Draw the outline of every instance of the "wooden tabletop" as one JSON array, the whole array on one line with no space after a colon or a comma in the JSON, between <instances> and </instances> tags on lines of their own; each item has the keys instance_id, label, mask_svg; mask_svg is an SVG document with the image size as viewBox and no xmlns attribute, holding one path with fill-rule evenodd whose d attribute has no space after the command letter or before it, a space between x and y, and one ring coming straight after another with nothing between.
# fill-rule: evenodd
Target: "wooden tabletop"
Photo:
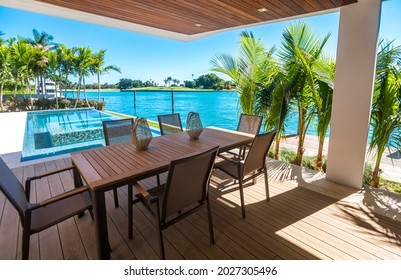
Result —
<instances>
[{"instance_id":1,"label":"wooden tabletop","mask_svg":"<svg viewBox=\"0 0 401 280\"><path fill-rule=\"evenodd\" d=\"M160 172L167 171L171 161L176 159L194 154L215 146L219 146L221 151L225 151L251 142L254 136L248 134L212 127L204 128L199 140L190 140L188 134L185 132L155 137L151 141L146 151L137 151L134 144L130 143L108 146L79 152L75 152L71 154L72 161L77 167L83 178L91 189L96 190L101 188L108 189L116 185L123 185L134 180L139 180Z\"/></svg>"}]
</instances>

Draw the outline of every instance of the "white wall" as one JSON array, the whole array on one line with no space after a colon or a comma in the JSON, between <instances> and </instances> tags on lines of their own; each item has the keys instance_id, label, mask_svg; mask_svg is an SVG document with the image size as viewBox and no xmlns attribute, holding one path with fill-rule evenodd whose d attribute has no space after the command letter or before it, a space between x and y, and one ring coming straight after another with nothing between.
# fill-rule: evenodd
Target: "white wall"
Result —
<instances>
[{"instance_id":1,"label":"white wall","mask_svg":"<svg viewBox=\"0 0 401 280\"><path fill-rule=\"evenodd\" d=\"M342 7L340 11L340 18L335 82L329 147L326 178L331 181L357 188L362 186L363 173L366 151L374 79L381 4L381 0L360 0L357 3Z\"/></svg>"}]
</instances>

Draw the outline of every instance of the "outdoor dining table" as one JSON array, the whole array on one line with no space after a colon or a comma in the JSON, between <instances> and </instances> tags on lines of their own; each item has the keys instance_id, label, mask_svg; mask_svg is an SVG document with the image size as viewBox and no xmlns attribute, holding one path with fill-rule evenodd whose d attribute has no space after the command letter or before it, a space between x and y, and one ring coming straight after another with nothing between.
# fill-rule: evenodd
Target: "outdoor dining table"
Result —
<instances>
[{"instance_id":1,"label":"outdoor dining table","mask_svg":"<svg viewBox=\"0 0 401 280\"><path fill-rule=\"evenodd\" d=\"M81 177L90 189L93 205L97 254L98 259L110 259L110 249L108 239L106 208L105 201L105 192L149 177L163 172L168 171L169 165L171 161L179 158L193 155L212 147L219 146L219 151L222 152L251 143L254 135L213 127L204 128L204 129L198 140L191 140L186 132L154 137L145 151L138 151L133 143L129 143L114 145L77 152L71 153L72 164L76 166L76 172L74 175L75 186L79 186L83 184Z\"/></svg>"}]
</instances>

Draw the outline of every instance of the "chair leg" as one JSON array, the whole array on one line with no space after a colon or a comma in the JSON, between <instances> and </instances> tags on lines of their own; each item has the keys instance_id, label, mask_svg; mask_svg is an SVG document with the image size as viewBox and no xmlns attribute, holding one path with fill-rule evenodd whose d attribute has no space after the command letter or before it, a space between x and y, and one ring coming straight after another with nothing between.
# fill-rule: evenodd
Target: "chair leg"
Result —
<instances>
[{"instance_id":1,"label":"chair leg","mask_svg":"<svg viewBox=\"0 0 401 280\"><path fill-rule=\"evenodd\" d=\"M209 227L210 243L214 245L215 244L214 233L213 227L212 214L209 199L208 197L206 202L207 204L208 219Z\"/></svg>"},{"instance_id":2,"label":"chair leg","mask_svg":"<svg viewBox=\"0 0 401 280\"><path fill-rule=\"evenodd\" d=\"M89 213L93 222L94 219L93 209L92 211L92 209L88 209Z\"/></svg>"},{"instance_id":3,"label":"chair leg","mask_svg":"<svg viewBox=\"0 0 401 280\"><path fill-rule=\"evenodd\" d=\"M255 176L252 180L252 184L254 185L257 184L257 176ZM254 175L256 172L255 170L252 174Z\"/></svg>"},{"instance_id":4,"label":"chair leg","mask_svg":"<svg viewBox=\"0 0 401 280\"><path fill-rule=\"evenodd\" d=\"M161 224L160 219L159 202L155 202L157 203L157 213L156 217L157 219L156 223L158 234L159 247L160 253L160 258L163 260L165 260L165 252L164 247L163 236Z\"/></svg>"},{"instance_id":5,"label":"chair leg","mask_svg":"<svg viewBox=\"0 0 401 280\"><path fill-rule=\"evenodd\" d=\"M243 191L242 178L240 178L239 181L239 188L240 194L241 206L242 218L244 219L246 218L244 200L244 195Z\"/></svg>"},{"instance_id":6,"label":"chair leg","mask_svg":"<svg viewBox=\"0 0 401 280\"><path fill-rule=\"evenodd\" d=\"M269 201L270 200L269 193L269 187L268 180L267 169L265 166L264 170L264 174L265 186L266 197L266 201Z\"/></svg>"},{"instance_id":7,"label":"chair leg","mask_svg":"<svg viewBox=\"0 0 401 280\"><path fill-rule=\"evenodd\" d=\"M113 192L114 200L115 208L118 208L119 206L118 195L116 187L114 190L113 188Z\"/></svg>"},{"instance_id":8,"label":"chair leg","mask_svg":"<svg viewBox=\"0 0 401 280\"><path fill-rule=\"evenodd\" d=\"M30 235L28 231L25 226L23 230L22 243L22 260L27 260L29 259L29 255L30 239Z\"/></svg>"},{"instance_id":9,"label":"chair leg","mask_svg":"<svg viewBox=\"0 0 401 280\"><path fill-rule=\"evenodd\" d=\"M133 202L132 204L133 198L133 188L131 184L128 184L128 235L129 239L132 239L133 237Z\"/></svg>"},{"instance_id":10,"label":"chair leg","mask_svg":"<svg viewBox=\"0 0 401 280\"><path fill-rule=\"evenodd\" d=\"M157 179L157 186L160 186L160 178L159 174L156 175Z\"/></svg>"}]
</instances>

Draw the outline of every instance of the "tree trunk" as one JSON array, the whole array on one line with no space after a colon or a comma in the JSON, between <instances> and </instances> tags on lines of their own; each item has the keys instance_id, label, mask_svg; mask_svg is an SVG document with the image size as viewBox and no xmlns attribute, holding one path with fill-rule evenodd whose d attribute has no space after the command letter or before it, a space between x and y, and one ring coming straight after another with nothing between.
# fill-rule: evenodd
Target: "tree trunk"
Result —
<instances>
[{"instance_id":1,"label":"tree trunk","mask_svg":"<svg viewBox=\"0 0 401 280\"><path fill-rule=\"evenodd\" d=\"M23 99L25 99L26 98L25 93L24 86L22 78L21 79L21 90L23 95Z\"/></svg>"},{"instance_id":2,"label":"tree trunk","mask_svg":"<svg viewBox=\"0 0 401 280\"><path fill-rule=\"evenodd\" d=\"M279 160L280 158L280 138L279 133L277 133L275 139L276 137L275 142L275 147L274 158L275 160Z\"/></svg>"},{"instance_id":3,"label":"tree trunk","mask_svg":"<svg viewBox=\"0 0 401 280\"><path fill-rule=\"evenodd\" d=\"M302 131L299 135L299 138L297 152L296 159L295 157L294 164L297 165L302 166L302 162L303 156L305 150L303 146L304 144L304 135L305 135Z\"/></svg>"},{"instance_id":4,"label":"tree trunk","mask_svg":"<svg viewBox=\"0 0 401 280\"><path fill-rule=\"evenodd\" d=\"M319 141L318 152L317 157L312 164L313 164L314 170L320 172L324 172L323 167L324 163L323 152L323 148L325 139L323 138L324 139L319 139Z\"/></svg>"},{"instance_id":5,"label":"tree trunk","mask_svg":"<svg viewBox=\"0 0 401 280\"><path fill-rule=\"evenodd\" d=\"M27 80L27 86L28 90L27 88L30 98L30 102L31 106L30 110L33 110L34 108L33 102L32 93L30 86L29 80Z\"/></svg>"},{"instance_id":6,"label":"tree trunk","mask_svg":"<svg viewBox=\"0 0 401 280\"><path fill-rule=\"evenodd\" d=\"M81 84L82 76L80 76L78 81L78 85L77 92L76 101L74 107L75 109L77 106L77 105L80 95L80 88Z\"/></svg>"},{"instance_id":7,"label":"tree trunk","mask_svg":"<svg viewBox=\"0 0 401 280\"><path fill-rule=\"evenodd\" d=\"M376 188L379 188L380 172L380 162L379 165L377 160L376 163L372 176L371 185Z\"/></svg>"},{"instance_id":8,"label":"tree trunk","mask_svg":"<svg viewBox=\"0 0 401 280\"><path fill-rule=\"evenodd\" d=\"M15 99L16 97L18 86L18 81L17 79L14 87L14 94L13 95Z\"/></svg>"},{"instance_id":9,"label":"tree trunk","mask_svg":"<svg viewBox=\"0 0 401 280\"><path fill-rule=\"evenodd\" d=\"M58 103L58 98L57 94L58 96L57 89L57 85L58 87L56 80L55 82L55 100L56 104L54 105L56 105L56 109L58 109L59 108Z\"/></svg>"},{"instance_id":10,"label":"tree trunk","mask_svg":"<svg viewBox=\"0 0 401 280\"><path fill-rule=\"evenodd\" d=\"M86 89L85 77L83 77L83 81L84 93L84 97L88 108L89 107L90 107L89 103L87 98Z\"/></svg>"},{"instance_id":11,"label":"tree trunk","mask_svg":"<svg viewBox=\"0 0 401 280\"><path fill-rule=\"evenodd\" d=\"M98 83L98 102L100 102L100 88L101 90L100 83L100 74L98 71L97 75Z\"/></svg>"},{"instance_id":12,"label":"tree trunk","mask_svg":"<svg viewBox=\"0 0 401 280\"><path fill-rule=\"evenodd\" d=\"M3 104L3 83L1 83L0 86L0 106L3 112L4 109Z\"/></svg>"},{"instance_id":13,"label":"tree trunk","mask_svg":"<svg viewBox=\"0 0 401 280\"><path fill-rule=\"evenodd\" d=\"M42 92L41 91L42 95L43 95L47 98L48 98L47 93L46 87L45 80L42 75L40 77Z\"/></svg>"},{"instance_id":14,"label":"tree trunk","mask_svg":"<svg viewBox=\"0 0 401 280\"><path fill-rule=\"evenodd\" d=\"M380 174L381 172L380 167L381 159L384 151L384 147L383 149L378 149L377 151L376 158L375 167L373 171L371 183L372 186L378 188L380 187Z\"/></svg>"},{"instance_id":15,"label":"tree trunk","mask_svg":"<svg viewBox=\"0 0 401 280\"><path fill-rule=\"evenodd\" d=\"M293 164L297 165L302 166L302 160L303 154L305 150L303 146L304 144L305 133L304 130L305 130L304 125L305 127L303 114L302 107L301 109L299 104L298 106L298 136L299 138L298 143L297 154Z\"/></svg>"}]
</instances>

